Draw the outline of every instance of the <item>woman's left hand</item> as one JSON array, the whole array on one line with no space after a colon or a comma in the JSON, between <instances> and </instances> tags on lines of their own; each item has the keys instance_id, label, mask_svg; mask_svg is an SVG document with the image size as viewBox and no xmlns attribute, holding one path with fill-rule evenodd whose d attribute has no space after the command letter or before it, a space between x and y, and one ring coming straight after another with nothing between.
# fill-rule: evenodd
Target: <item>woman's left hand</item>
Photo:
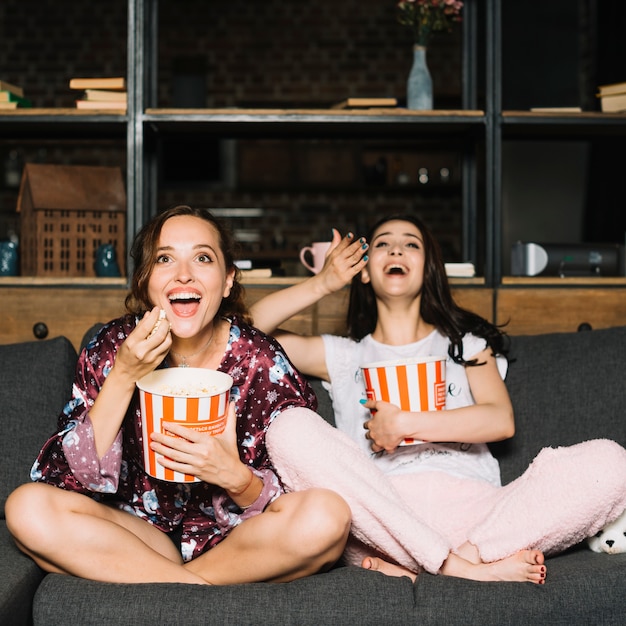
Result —
<instances>
[{"instance_id":1,"label":"woman's left hand","mask_svg":"<svg viewBox=\"0 0 626 626\"><path fill-rule=\"evenodd\" d=\"M405 430L404 417L406 414L396 405L383 401L367 400L363 405L367 408L373 411L371 418L362 425L366 430L365 437L371 441L371 447L374 452L379 452L383 450L387 452L393 452L407 435Z\"/></svg>"},{"instance_id":2,"label":"woman's left hand","mask_svg":"<svg viewBox=\"0 0 626 626\"><path fill-rule=\"evenodd\" d=\"M166 468L195 476L205 482L217 485L229 491L238 491L249 478L250 470L241 462L238 452L236 433L236 417L234 403L230 402L225 430L221 434L213 436L173 422L164 422L163 427L169 434L154 432L151 436L151 449L164 457L158 461Z\"/></svg>"},{"instance_id":3,"label":"woman's left hand","mask_svg":"<svg viewBox=\"0 0 626 626\"><path fill-rule=\"evenodd\" d=\"M333 237L322 268L318 275L312 278L324 285L324 291L329 294L338 291L350 283L353 277L365 267L368 258L366 252L368 248L367 242L362 238L356 239L351 232L342 238L339 231L333 228Z\"/></svg>"}]
</instances>

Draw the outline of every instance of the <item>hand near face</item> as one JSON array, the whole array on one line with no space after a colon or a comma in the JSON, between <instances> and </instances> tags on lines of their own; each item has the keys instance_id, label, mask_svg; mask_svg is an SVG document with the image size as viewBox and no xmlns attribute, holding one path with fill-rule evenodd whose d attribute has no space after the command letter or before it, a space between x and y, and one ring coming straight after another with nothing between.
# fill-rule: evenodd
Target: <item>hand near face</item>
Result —
<instances>
[{"instance_id":1,"label":"hand near face","mask_svg":"<svg viewBox=\"0 0 626 626\"><path fill-rule=\"evenodd\" d=\"M115 362L115 368L122 371L133 384L143 376L151 372L161 363L168 353L172 342L168 319L160 318L161 313L159 307L154 307L151 311L147 312L126 340L120 347Z\"/></svg>"},{"instance_id":2,"label":"hand near face","mask_svg":"<svg viewBox=\"0 0 626 626\"><path fill-rule=\"evenodd\" d=\"M330 293L337 291L349 284L353 277L360 272L366 264L367 260L366 252L368 247L364 239L355 239L351 232L343 238L337 230L333 228L333 238L322 269L318 275L323 282L326 290Z\"/></svg>"}]
</instances>

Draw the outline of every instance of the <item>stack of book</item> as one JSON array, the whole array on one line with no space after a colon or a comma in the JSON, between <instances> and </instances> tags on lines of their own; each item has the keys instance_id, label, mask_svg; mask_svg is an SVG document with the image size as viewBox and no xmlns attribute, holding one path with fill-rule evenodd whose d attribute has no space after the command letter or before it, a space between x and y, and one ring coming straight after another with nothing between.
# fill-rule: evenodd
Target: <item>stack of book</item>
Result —
<instances>
[{"instance_id":1,"label":"stack of book","mask_svg":"<svg viewBox=\"0 0 626 626\"><path fill-rule=\"evenodd\" d=\"M281 265L280 259L269 259L244 259L236 260L235 264L240 270L242 278L266 278L280 276L284 276L285 272Z\"/></svg>"},{"instance_id":2,"label":"stack of book","mask_svg":"<svg viewBox=\"0 0 626 626\"><path fill-rule=\"evenodd\" d=\"M70 89L83 91L83 98L76 100L76 107L80 109L105 109L126 110L127 106L127 95L125 78L121 77L115 78L72 78L70 81Z\"/></svg>"},{"instance_id":3,"label":"stack of book","mask_svg":"<svg viewBox=\"0 0 626 626\"><path fill-rule=\"evenodd\" d=\"M445 263L446 276L451 277L457 277L468 278L476 276L475 268L474 264L470 262L463 262L461 263Z\"/></svg>"},{"instance_id":4,"label":"stack of book","mask_svg":"<svg viewBox=\"0 0 626 626\"><path fill-rule=\"evenodd\" d=\"M15 109L19 107L31 107L32 105L30 101L24 97L24 90L20 87L4 81L0 80L0 109Z\"/></svg>"},{"instance_id":5,"label":"stack of book","mask_svg":"<svg viewBox=\"0 0 626 626\"><path fill-rule=\"evenodd\" d=\"M626 82L619 82L598 87L597 97L600 98L601 106L601 110L604 112L626 112Z\"/></svg>"}]
</instances>

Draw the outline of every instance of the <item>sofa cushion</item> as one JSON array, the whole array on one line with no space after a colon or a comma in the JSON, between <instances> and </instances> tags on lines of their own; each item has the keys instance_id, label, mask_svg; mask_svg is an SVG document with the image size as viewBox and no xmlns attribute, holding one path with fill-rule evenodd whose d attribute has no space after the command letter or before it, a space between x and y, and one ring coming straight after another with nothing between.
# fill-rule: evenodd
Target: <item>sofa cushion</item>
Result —
<instances>
[{"instance_id":1,"label":"sofa cushion","mask_svg":"<svg viewBox=\"0 0 626 626\"><path fill-rule=\"evenodd\" d=\"M623 584L626 554L614 555L598 554L579 549L548 559L548 582L543 586L513 582L480 582L458 578L421 574L414 585L406 578L395 578L354 567L341 567L326 573L284 584L263 583L221 586L206 586L176 584L128 585L102 583L53 574L46 577L36 593L33 612L35 626L120 624L174 626L181 624L208 625L268 623L273 625L332 626L339 624L354 624L378 626L382 624L463 625L500 626L504 624L623 624L626 605Z\"/></svg>"},{"instance_id":2,"label":"sofa cushion","mask_svg":"<svg viewBox=\"0 0 626 626\"><path fill-rule=\"evenodd\" d=\"M34 460L43 443L56 429L58 415L69 398L76 364L77 354L69 340L63 337L48 340L0 346L0 418L3 434L0 440L0 518L4 520L4 506L9 493L19 485L29 481L29 473Z\"/></svg>"},{"instance_id":3,"label":"sofa cushion","mask_svg":"<svg viewBox=\"0 0 626 626\"><path fill-rule=\"evenodd\" d=\"M513 337L511 356L514 361L510 364L506 382L514 408L516 423L516 433L513 439L491 446L500 462L503 482L508 483L523 472L542 447L569 445L593 438L609 438L626 445L626 425L624 399L624 356L626 352L626 326L582 332Z\"/></svg>"},{"instance_id":4,"label":"sofa cushion","mask_svg":"<svg viewBox=\"0 0 626 626\"><path fill-rule=\"evenodd\" d=\"M172 584L124 584L102 583L53 574L46 577L36 593L33 612L35 625L63 624L85 626L107 624L131 624L135 626L223 625L230 624L259 624L313 626L344 624L408 624L415 609L412 582L407 578L395 578L353 567L340 567L329 572L286 583L255 583L219 586Z\"/></svg>"}]
</instances>

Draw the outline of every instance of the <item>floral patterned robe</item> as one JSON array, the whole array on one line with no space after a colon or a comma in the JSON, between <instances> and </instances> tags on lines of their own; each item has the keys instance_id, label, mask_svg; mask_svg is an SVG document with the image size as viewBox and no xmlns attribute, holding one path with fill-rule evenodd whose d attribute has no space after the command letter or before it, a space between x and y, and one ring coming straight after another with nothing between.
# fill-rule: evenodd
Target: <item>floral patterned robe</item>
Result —
<instances>
[{"instance_id":1,"label":"floral patterned robe","mask_svg":"<svg viewBox=\"0 0 626 626\"><path fill-rule=\"evenodd\" d=\"M265 444L265 434L274 417L286 409L297 407L317 408L316 398L305 379L294 369L279 343L252 327L233 318L227 347L218 369L234 377L231 398L236 404L238 441L240 457L264 482L263 490L256 502L245 510L240 509L222 488L206 483L171 483L150 477L144 472L140 408L137 391L131 402L115 442L101 459L96 452L89 410L114 363L117 350L136 326L137 318L127 315L106 325L82 352L78 360L71 398L59 418L59 431L45 443L31 471L31 479L82 493L130 512L166 532L182 529L181 549L184 560L190 560L215 545L243 520L258 514L284 491L270 463Z\"/></svg>"}]
</instances>

